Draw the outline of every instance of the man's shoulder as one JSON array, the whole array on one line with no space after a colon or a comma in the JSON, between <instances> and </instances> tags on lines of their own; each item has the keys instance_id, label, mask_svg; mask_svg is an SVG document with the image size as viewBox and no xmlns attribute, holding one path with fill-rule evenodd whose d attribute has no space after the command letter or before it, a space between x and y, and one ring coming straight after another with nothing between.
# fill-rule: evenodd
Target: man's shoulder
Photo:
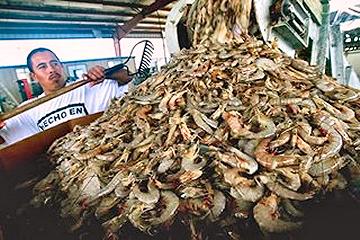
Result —
<instances>
[{"instance_id":1,"label":"man's shoulder","mask_svg":"<svg viewBox=\"0 0 360 240\"><path fill-rule=\"evenodd\" d=\"M43 93L42 94L38 96L27 100L19 104L19 107L30 103L38 99L39 98L43 97L44 96L46 95Z\"/></svg>"}]
</instances>

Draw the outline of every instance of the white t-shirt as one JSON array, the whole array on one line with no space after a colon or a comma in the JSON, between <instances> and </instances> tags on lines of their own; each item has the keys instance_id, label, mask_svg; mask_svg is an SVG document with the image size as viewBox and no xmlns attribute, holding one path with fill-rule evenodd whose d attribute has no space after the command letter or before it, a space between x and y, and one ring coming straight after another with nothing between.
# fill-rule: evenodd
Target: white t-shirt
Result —
<instances>
[{"instance_id":1,"label":"white t-shirt","mask_svg":"<svg viewBox=\"0 0 360 240\"><path fill-rule=\"evenodd\" d=\"M5 142L4 145L8 145L21 140L42 131L46 130L59 124L79 117L104 111L109 105L112 99L122 97L128 90L127 85L120 86L115 80L104 80L103 82L92 87L88 84L73 90L22 113L5 121L6 124L4 128L0 129L0 135L4 138ZM23 103L25 104L35 99L32 99ZM38 97L45 96L43 94Z\"/></svg>"}]
</instances>

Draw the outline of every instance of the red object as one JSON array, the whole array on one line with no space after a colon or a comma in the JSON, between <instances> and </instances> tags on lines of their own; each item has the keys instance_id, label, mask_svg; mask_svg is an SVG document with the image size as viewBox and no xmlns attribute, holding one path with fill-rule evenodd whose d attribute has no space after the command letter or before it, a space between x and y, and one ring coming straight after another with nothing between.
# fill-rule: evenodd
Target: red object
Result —
<instances>
[{"instance_id":1,"label":"red object","mask_svg":"<svg viewBox=\"0 0 360 240\"><path fill-rule=\"evenodd\" d=\"M23 79L19 80L22 81L23 85L23 89L26 95L27 99L31 99L33 97L31 88L27 79Z\"/></svg>"}]
</instances>

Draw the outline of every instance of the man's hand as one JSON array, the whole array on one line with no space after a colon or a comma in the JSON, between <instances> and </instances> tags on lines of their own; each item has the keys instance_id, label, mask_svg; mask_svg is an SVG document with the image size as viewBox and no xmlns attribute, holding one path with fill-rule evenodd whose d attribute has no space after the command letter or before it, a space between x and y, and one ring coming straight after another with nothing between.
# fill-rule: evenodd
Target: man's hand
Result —
<instances>
[{"instance_id":1,"label":"man's hand","mask_svg":"<svg viewBox=\"0 0 360 240\"><path fill-rule=\"evenodd\" d=\"M132 77L128 75L128 71L126 69L122 69L112 74L112 78L117 81L120 85L122 85L126 84L131 81Z\"/></svg>"},{"instance_id":2,"label":"man's hand","mask_svg":"<svg viewBox=\"0 0 360 240\"><path fill-rule=\"evenodd\" d=\"M104 72L105 68L101 66L97 65L89 69L88 73L84 74L83 73L83 78L91 81L91 86L93 86L97 84L102 82L105 78L105 76ZM126 84L131 81L132 77L128 75L128 73L126 69L122 69L112 74L111 79L113 79L117 81L120 85L122 85Z\"/></svg>"},{"instance_id":3,"label":"man's hand","mask_svg":"<svg viewBox=\"0 0 360 240\"><path fill-rule=\"evenodd\" d=\"M105 75L104 72L105 68L99 65L97 65L95 66L90 68L88 72L89 73L83 74L83 78L91 81L91 86L95 85L96 84L100 83L105 79Z\"/></svg>"}]
</instances>

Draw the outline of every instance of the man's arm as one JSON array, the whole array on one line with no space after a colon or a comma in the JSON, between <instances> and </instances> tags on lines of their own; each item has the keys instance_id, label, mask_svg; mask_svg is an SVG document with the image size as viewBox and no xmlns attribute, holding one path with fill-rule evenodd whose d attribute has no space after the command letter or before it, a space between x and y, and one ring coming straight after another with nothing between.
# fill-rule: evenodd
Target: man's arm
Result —
<instances>
[{"instance_id":1,"label":"man's arm","mask_svg":"<svg viewBox=\"0 0 360 240\"><path fill-rule=\"evenodd\" d=\"M83 78L91 81L91 85L94 85L100 83L105 79L105 75L104 72L105 68L101 66L97 65L89 69L88 73L84 74L83 73ZM112 75L113 79L117 81L120 85L124 85L131 81L132 77L129 76L127 70L125 69L121 69Z\"/></svg>"},{"instance_id":2,"label":"man's arm","mask_svg":"<svg viewBox=\"0 0 360 240\"><path fill-rule=\"evenodd\" d=\"M5 126L5 122L4 122L0 120L0 130ZM6 143L5 142L4 138L0 135L0 144Z\"/></svg>"}]
</instances>

